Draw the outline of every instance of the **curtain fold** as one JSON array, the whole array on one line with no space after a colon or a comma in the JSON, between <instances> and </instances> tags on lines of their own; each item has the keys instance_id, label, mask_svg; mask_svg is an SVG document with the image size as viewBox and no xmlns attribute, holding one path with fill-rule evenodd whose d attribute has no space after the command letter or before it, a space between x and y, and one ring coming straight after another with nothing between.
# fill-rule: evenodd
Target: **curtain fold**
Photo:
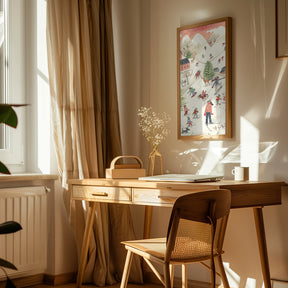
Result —
<instances>
[{"instance_id":1,"label":"curtain fold","mask_svg":"<svg viewBox=\"0 0 288 288\"><path fill-rule=\"evenodd\" d=\"M67 185L67 179L76 179L104 177L105 168L109 166L112 159L116 156L121 155L121 144L114 59L111 7L111 0L47 0L47 38L48 62L54 137L59 169L62 179L63 197L75 236L78 255L80 255L81 247L85 225L85 205L80 201L70 201L71 195ZM119 242L135 238L129 206L125 205L118 205L98 204L96 210L93 235L90 239L87 264L84 276L84 282L93 283L98 286L111 285L120 280L125 260L125 250ZM142 283L142 274L140 260L136 259L133 265L130 281L138 283Z\"/></svg>"}]
</instances>

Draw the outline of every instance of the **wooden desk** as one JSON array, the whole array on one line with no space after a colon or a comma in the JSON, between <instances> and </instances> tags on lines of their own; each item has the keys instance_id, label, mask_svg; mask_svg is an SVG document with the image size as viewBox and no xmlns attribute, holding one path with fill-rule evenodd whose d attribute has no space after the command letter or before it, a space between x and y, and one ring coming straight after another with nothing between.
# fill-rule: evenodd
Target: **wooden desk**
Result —
<instances>
[{"instance_id":1,"label":"wooden desk","mask_svg":"<svg viewBox=\"0 0 288 288\"><path fill-rule=\"evenodd\" d=\"M97 202L129 204L168 207L172 207L174 202L177 197L190 193L213 189L227 189L231 190L231 208L241 208L252 207L254 211L254 218L256 227L263 279L266 288L271 288L270 275L262 207L281 204L281 187L287 185L283 182L253 182L247 181L243 182L229 181L224 181L204 183L162 182L151 182L135 180L115 179L85 179L83 180L71 180L68 182L72 187L72 200L85 200L90 202L85 230L77 279L77 287L81 287L85 265L87 258L88 245L91 231L93 224L93 216L95 212ZM145 216L145 229L147 235L150 231L151 217L151 210L147 209Z\"/></svg>"}]
</instances>

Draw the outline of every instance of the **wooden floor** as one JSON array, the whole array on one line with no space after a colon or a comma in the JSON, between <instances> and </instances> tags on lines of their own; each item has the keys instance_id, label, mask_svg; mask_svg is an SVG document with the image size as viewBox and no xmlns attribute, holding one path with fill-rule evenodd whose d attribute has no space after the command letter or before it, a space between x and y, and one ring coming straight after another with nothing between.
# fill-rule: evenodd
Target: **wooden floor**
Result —
<instances>
[{"instance_id":1,"label":"wooden floor","mask_svg":"<svg viewBox=\"0 0 288 288\"><path fill-rule=\"evenodd\" d=\"M76 288L76 284L74 283L69 283L71 284L59 285L55 286L45 285L44 284L35 286L30 286L33 288L48 288L52 287L61 288ZM127 288L159 288L163 287L163 286L152 284L148 283L150 284L136 285L132 284L128 284ZM120 283L117 284L109 286L106 286L106 288L118 288L120 287ZM82 285L82 288L94 288L97 286L89 285Z\"/></svg>"}]
</instances>

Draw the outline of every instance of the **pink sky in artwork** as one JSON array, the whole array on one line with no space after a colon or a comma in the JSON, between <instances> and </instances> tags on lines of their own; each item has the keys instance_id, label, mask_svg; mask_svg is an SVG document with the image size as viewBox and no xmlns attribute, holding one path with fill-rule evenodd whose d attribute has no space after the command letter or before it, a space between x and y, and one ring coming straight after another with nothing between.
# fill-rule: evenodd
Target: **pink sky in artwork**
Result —
<instances>
[{"instance_id":1,"label":"pink sky in artwork","mask_svg":"<svg viewBox=\"0 0 288 288\"><path fill-rule=\"evenodd\" d=\"M184 36L187 35L188 35L191 40L192 40L197 33L199 33L206 39L208 39L211 35L213 33L209 32L210 33L206 32L212 30L221 26L225 27L225 21L221 22L219 22L203 26L195 27L190 29L184 30L183 29L180 33L180 42Z\"/></svg>"}]
</instances>

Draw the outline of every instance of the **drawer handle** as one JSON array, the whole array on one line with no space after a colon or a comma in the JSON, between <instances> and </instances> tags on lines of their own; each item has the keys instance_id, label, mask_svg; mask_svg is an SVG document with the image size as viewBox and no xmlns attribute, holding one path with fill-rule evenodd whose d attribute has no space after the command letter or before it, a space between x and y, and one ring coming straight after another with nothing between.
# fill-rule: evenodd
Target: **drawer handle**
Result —
<instances>
[{"instance_id":1,"label":"drawer handle","mask_svg":"<svg viewBox=\"0 0 288 288\"><path fill-rule=\"evenodd\" d=\"M174 201L178 198L176 197L171 197L158 195L158 198L167 202L173 202L171 203L176 202Z\"/></svg>"},{"instance_id":2,"label":"drawer handle","mask_svg":"<svg viewBox=\"0 0 288 288\"><path fill-rule=\"evenodd\" d=\"M98 197L96 196L101 196L108 197L108 193L106 192L100 192L96 193L92 193L91 195L94 196Z\"/></svg>"}]
</instances>

